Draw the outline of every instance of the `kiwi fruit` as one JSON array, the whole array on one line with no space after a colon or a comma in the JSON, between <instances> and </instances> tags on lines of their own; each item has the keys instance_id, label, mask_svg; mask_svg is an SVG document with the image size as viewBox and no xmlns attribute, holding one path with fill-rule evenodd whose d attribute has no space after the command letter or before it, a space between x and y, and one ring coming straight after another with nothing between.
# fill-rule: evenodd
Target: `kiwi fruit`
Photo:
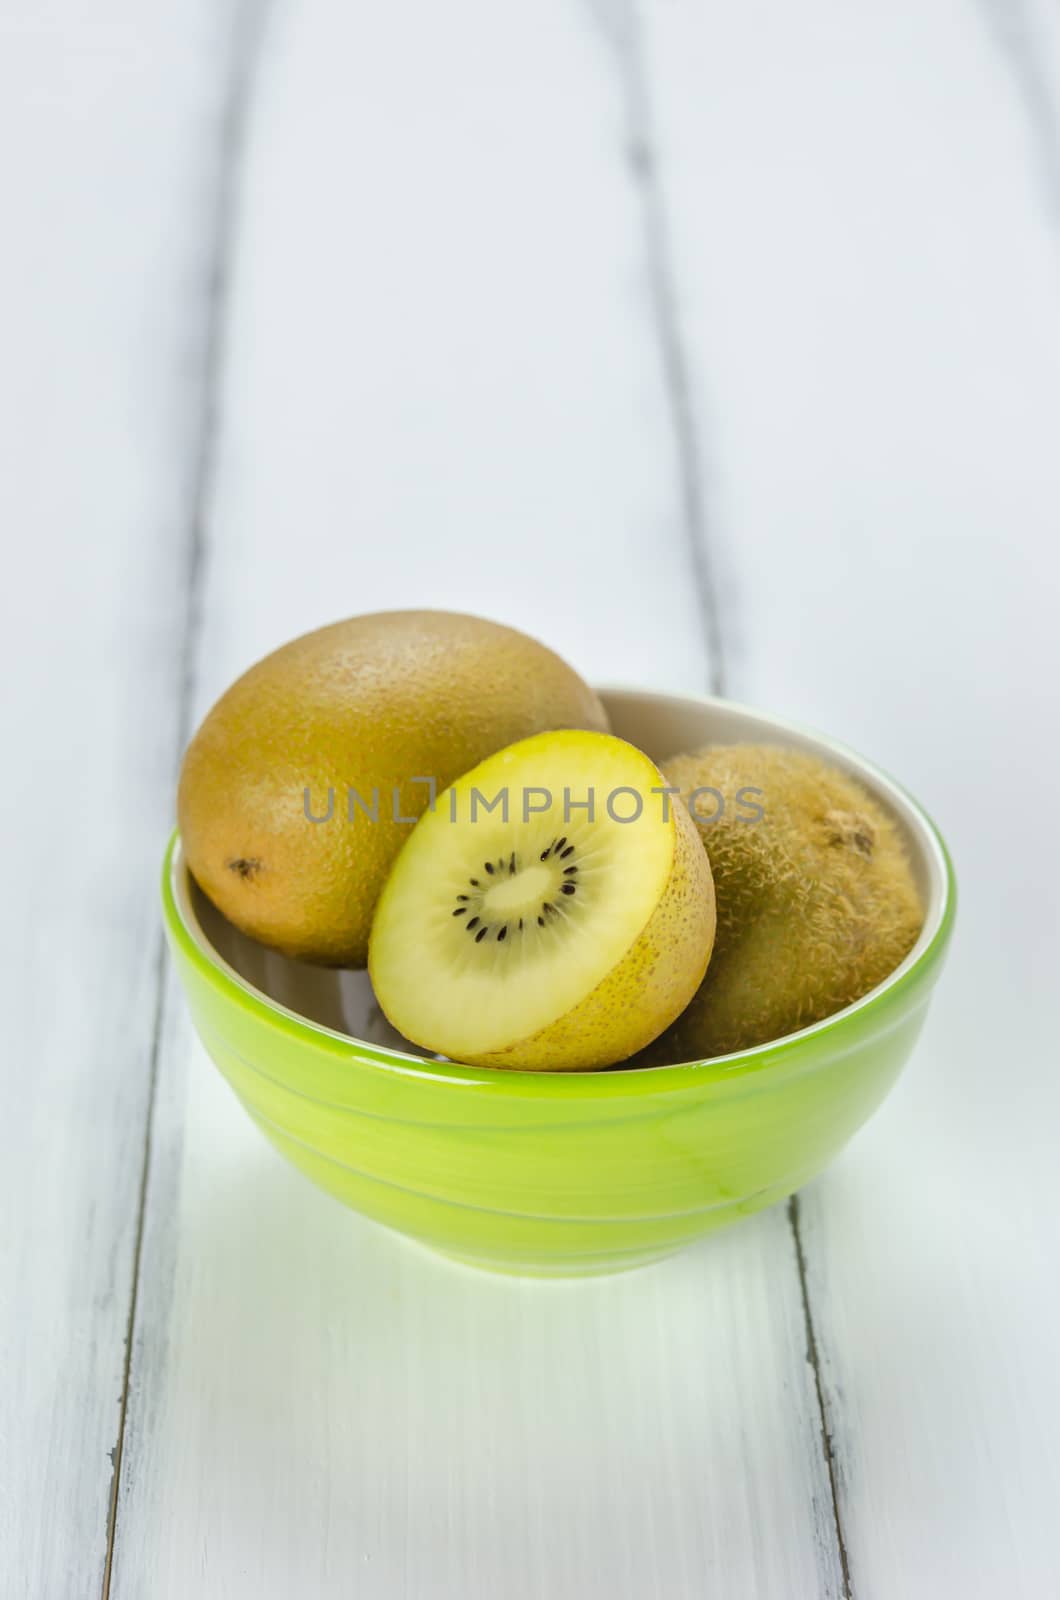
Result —
<instances>
[{"instance_id":1,"label":"kiwi fruit","mask_svg":"<svg viewBox=\"0 0 1060 1600\"><path fill-rule=\"evenodd\" d=\"M608 718L596 694L554 653L517 630L470 616L431 610L369 614L333 624L290 642L251 668L218 701L195 734L184 758L178 793L178 818L186 859L199 886L229 920L253 938L290 956L331 965L365 966L372 912L390 866L431 795L498 749L537 732L553 729L607 730Z\"/></svg>"},{"instance_id":2,"label":"kiwi fruit","mask_svg":"<svg viewBox=\"0 0 1060 1600\"><path fill-rule=\"evenodd\" d=\"M563 731L530 737L491 757L457 781L421 819L404 845L379 900L371 935L368 969L379 1004L398 1032L425 1049L470 1064L526 1070L591 1070L626 1059L656 1036L682 1011L701 983L713 942L715 917L710 865L687 811L663 793L664 780L649 758L620 739L600 733Z\"/></svg>"},{"instance_id":3,"label":"kiwi fruit","mask_svg":"<svg viewBox=\"0 0 1060 1600\"><path fill-rule=\"evenodd\" d=\"M664 762L668 782L678 787L696 822L712 865L717 907L717 938L708 974L688 1008L652 1049L652 1060L676 1062L727 1054L776 1039L821 1020L859 999L884 979L909 952L920 932L924 912L897 824L859 782L810 754L787 748L751 744L708 747Z\"/></svg>"}]
</instances>

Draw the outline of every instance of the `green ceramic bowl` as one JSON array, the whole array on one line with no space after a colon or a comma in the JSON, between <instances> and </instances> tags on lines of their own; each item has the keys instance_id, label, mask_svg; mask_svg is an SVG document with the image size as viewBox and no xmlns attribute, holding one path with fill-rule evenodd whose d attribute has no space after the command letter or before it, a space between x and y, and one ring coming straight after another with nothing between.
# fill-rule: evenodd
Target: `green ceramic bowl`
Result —
<instances>
[{"instance_id":1,"label":"green ceramic bowl","mask_svg":"<svg viewBox=\"0 0 1060 1600\"><path fill-rule=\"evenodd\" d=\"M165 857L163 895L166 929L196 1027L208 1052L268 1139L312 1180L357 1211L456 1259L494 1270L540 1275L576 1275L624 1270L663 1257L701 1235L780 1200L820 1171L883 1100L913 1047L941 966L954 915L955 881L942 841L922 809L879 771L836 744L761 714L718 700L612 690L603 694L616 731L659 760L709 741L769 741L815 751L860 778L903 827L927 907L924 930L910 955L880 987L830 1019L771 1044L703 1063L590 1073L536 1074L472 1068L426 1058L392 1032L374 1003L366 975L305 966L266 951L225 922L190 880L176 835Z\"/></svg>"}]
</instances>

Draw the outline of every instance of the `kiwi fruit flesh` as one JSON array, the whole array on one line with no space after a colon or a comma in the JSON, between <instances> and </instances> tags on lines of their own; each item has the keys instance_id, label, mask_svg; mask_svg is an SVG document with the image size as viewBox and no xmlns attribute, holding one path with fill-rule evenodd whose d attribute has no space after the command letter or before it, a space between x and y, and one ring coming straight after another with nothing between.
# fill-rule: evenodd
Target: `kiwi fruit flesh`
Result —
<instances>
[{"instance_id":1,"label":"kiwi fruit flesh","mask_svg":"<svg viewBox=\"0 0 1060 1600\"><path fill-rule=\"evenodd\" d=\"M565 662L538 642L509 627L466 615L432 611L372 613L330 625L288 643L252 667L219 699L195 735L184 758L178 793L178 818L187 864L200 887L230 921L260 942L300 959L338 966L364 967L372 913L387 873L414 822L431 800L430 779L439 790L494 751L539 731L568 728L607 730L608 719L599 698Z\"/></svg>"},{"instance_id":2,"label":"kiwi fruit flesh","mask_svg":"<svg viewBox=\"0 0 1060 1600\"><path fill-rule=\"evenodd\" d=\"M818 1022L862 997L884 979L906 956L919 935L924 913L898 825L860 783L811 754L780 747L747 744L708 747L664 762L665 774L691 809L712 864L717 910L716 947L704 982L686 1011L653 1047L652 1060L674 1062L707 1058L751 1048Z\"/></svg>"},{"instance_id":3,"label":"kiwi fruit flesh","mask_svg":"<svg viewBox=\"0 0 1060 1600\"><path fill-rule=\"evenodd\" d=\"M537 735L498 753L462 777L417 824L400 853L378 903L369 950L369 971L380 1007L400 1033L425 1049L474 1065L530 1070L587 1070L625 1060L661 1032L684 1008L701 983L713 943L715 915L709 862L686 810L659 792L665 782L649 758L615 736L567 731ZM495 803L489 814L476 807L475 794ZM508 796L507 816L497 799Z\"/></svg>"}]
</instances>

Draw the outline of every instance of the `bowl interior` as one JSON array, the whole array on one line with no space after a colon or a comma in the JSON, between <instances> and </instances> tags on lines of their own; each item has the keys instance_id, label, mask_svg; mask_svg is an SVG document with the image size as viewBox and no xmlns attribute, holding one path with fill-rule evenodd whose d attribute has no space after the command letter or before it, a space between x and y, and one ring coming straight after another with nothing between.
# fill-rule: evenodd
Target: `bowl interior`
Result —
<instances>
[{"instance_id":1,"label":"bowl interior","mask_svg":"<svg viewBox=\"0 0 1060 1600\"><path fill-rule=\"evenodd\" d=\"M946 862L937 834L921 809L888 778L852 752L819 735L728 701L617 689L600 691L615 731L659 762L705 743L768 742L815 753L856 777L894 817L903 832L926 909L924 929L906 960L880 986L855 1004L862 1007L878 992L894 983L927 949L943 920L948 889ZM187 931L211 961L271 1003L315 1025L423 1060L428 1058L391 1027L376 1003L366 972L339 971L298 962L263 948L229 923L203 895L188 873L178 849L174 857L174 896Z\"/></svg>"}]
</instances>

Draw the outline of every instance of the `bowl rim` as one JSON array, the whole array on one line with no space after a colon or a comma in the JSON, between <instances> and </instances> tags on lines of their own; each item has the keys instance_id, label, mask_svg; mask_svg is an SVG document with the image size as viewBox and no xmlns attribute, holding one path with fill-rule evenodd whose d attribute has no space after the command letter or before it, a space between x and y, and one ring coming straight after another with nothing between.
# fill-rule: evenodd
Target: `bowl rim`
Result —
<instances>
[{"instance_id":1,"label":"bowl rim","mask_svg":"<svg viewBox=\"0 0 1060 1600\"><path fill-rule=\"evenodd\" d=\"M881 794L917 839L929 868L932 892L921 933L907 956L884 980L852 1004L807 1027L741 1051L706 1059L635 1067L542 1071L473 1067L374 1043L315 1021L277 1001L243 977L212 945L193 910L188 888L192 876L184 860L179 828L173 828L164 854L161 885L164 917L168 936L212 988L258 1018L307 1043L345 1057L351 1065L374 1066L385 1072L452 1084L494 1085L512 1091L518 1085L567 1094L582 1092L588 1087L616 1092L650 1081L652 1087L665 1088L667 1077L682 1086L763 1071L816 1036L840 1030L864 1012L909 990L935 966L949 940L956 909L956 875L940 830L920 803L888 774L848 745L796 720L775 715L727 697L608 684L596 687L601 696L651 698L708 709L717 708L809 743L838 759L839 766L868 780L868 787Z\"/></svg>"}]
</instances>

